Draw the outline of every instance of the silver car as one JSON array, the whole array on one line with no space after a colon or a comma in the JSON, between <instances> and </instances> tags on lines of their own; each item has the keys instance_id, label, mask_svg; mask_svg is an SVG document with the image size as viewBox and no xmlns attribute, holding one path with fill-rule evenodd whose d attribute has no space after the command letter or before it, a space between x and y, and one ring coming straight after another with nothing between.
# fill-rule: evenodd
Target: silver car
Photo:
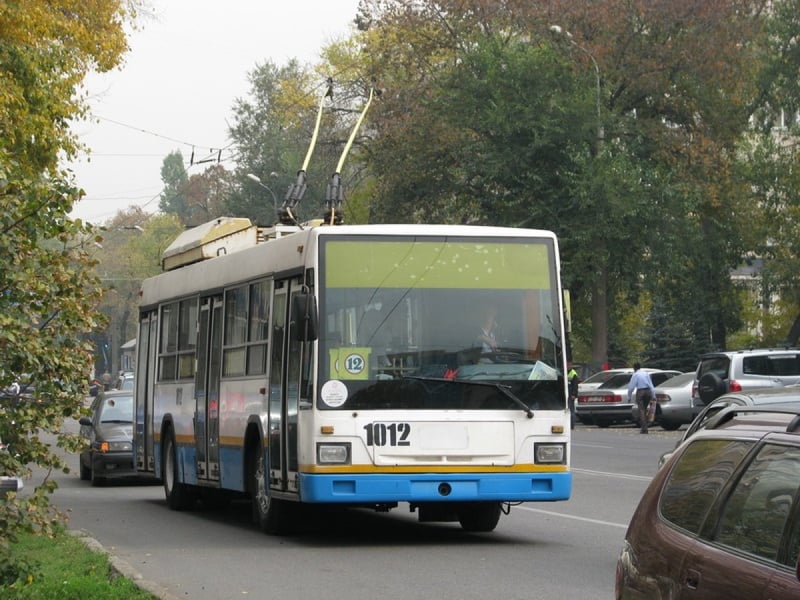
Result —
<instances>
[{"instance_id":1,"label":"silver car","mask_svg":"<svg viewBox=\"0 0 800 600\"><path fill-rule=\"evenodd\" d=\"M743 407L754 406L766 406L778 408L790 408L794 406L800 407L800 385L791 385L779 388L763 388L745 392L728 393L717 398L703 408L683 434L676 444L675 449L698 431L704 429L708 424L713 422L713 418L724 409L733 406ZM660 458L658 464L659 469L663 466L675 450L664 453Z\"/></svg>"},{"instance_id":2,"label":"silver car","mask_svg":"<svg viewBox=\"0 0 800 600\"><path fill-rule=\"evenodd\" d=\"M576 404L576 415L581 422L585 424L592 423L600 427L607 427L615 423L632 422L632 409L635 404L633 400L628 399L628 385L633 374L633 369L628 372L618 373L593 390L579 391ZM681 374L679 371L674 371L646 368L642 370L648 372L655 386L659 385L668 379Z\"/></svg>"},{"instance_id":3,"label":"silver car","mask_svg":"<svg viewBox=\"0 0 800 600\"><path fill-rule=\"evenodd\" d=\"M697 368L694 397L703 404L707 404L722 394L769 387L780 387L800 383L800 350L796 349L778 348L776 349L754 349L708 353L700 357L700 361Z\"/></svg>"},{"instance_id":4,"label":"silver car","mask_svg":"<svg viewBox=\"0 0 800 600\"><path fill-rule=\"evenodd\" d=\"M672 431L677 429L682 425L691 423L703 407L700 403L693 400L692 393L695 376L695 372L679 374L655 386L657 406L655 418L655 423L659 425L666 430ZM634 404L632 411L633 422L638 422L638 406Z\"/></svg>"},{"instance_id":5,"label":"silver car","mask_svg":"<svg viewBox=\"0 0 800 600\"><path fill-rule=\"evenodd\" d=\"M619 368L597 372L579 383L578 392L583 392L596 389L615 375L634 372L632 368Z\"/></svg>"}]
</instances>

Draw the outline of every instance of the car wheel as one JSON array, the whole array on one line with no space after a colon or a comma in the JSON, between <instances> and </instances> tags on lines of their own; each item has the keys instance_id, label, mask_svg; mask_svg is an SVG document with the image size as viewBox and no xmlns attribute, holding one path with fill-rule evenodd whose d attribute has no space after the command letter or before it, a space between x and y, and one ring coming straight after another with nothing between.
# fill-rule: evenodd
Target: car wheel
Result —
<instances>
[{"instance_id":1,"label":"car wheel","mask_svg":"<svg viewBox=\"0 0 800 600\"><path fill-rule=\"evenodd\" d=\"M677 422L668 422L670 421L662 422L664 421L658 423L664 429L668 431L674 431L678 429L680 427L681 423Z\"/></svg>"},{"instance_id":2,"label":"car wheel","mask_svg":"<svg viewBox=\"0 0 800 600\"><path fill-rule=\"evenodd\" d=\"M165 494L168 506L173 510L184 510L192 507L194 503L194 497L189 487L185 484L179 483L178 478L177 449L175 444L173 431L168 430L162 451L162 475Z\"/></svg>"},{"instance_id":3,"label":"car wheel","mask_svg":"<svg viewBox=\"0 0 800 600\"><path fill-rule=\"evenodd\" d=\"M253 521L261 531L271 534L281 534L290 533L292 526L292 517L290 513L290 507L286 501L272 497L269 492L266 473L266 459L263 451L259 447L252 455L249 462L249 484L251 500Z\"/></svg>"},{"instance_id":4,"label":"car wheel","mask_svg":"<svg viewBox=\"0 0 800 600\"><path fill-rule=\"evenodd\" d=\"M724 380L714 373L710 372L703 375L698 382L698 393L701 400L705 405L709 403L726 392L726 384Z\"/></svg>"},{"instance_id":5,"label":"car wheel","mask_svg":"<svg viewBox=\"0 0 800 600\"><path fill-rule=\"evenodd\" d=\"M501 513L501 503L497 502L474 502L462 506L458 511L458 519L461 526L465 531L474 532L490 532L494 530L498 524Z\"/></svg>"},{"instance_id":6,"label":"car wheel","mask_svg":"<svg viewBox=\"0 0 800 600\"><path fill-rule=\"evenodd\" d=\"M92 476L92 470L84 465L83 460L79 458L79 473L81 481L87 481L91 480Z\"/></svg>"},{"instance_id":7,"label":"car wheel","mask_svg":"<svg viewBox=\"0 0 800 600\"><path fill-rule=\"evenodd\" d=\"M595 425L601 428L608 428L612 423L612 421L604 420L600 419L596 419L594 422Z\"/></svg>"}]
</instances>

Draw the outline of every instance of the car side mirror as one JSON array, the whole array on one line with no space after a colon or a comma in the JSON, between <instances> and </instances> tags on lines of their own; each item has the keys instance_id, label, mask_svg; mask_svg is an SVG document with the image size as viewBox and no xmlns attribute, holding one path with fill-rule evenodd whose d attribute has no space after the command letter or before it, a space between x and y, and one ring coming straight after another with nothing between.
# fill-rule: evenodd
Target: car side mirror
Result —
<instances>
[{"instance_id":1,"label":"car side mirror","mask_svg":"<svg viewBox=\"0 0 800 600\"><path fill-rule=\"evenodd\" d=\"M79 424L83 426L93 427L93 423L89 417L84 416L79 419Z\"/></svg>"}]
</instances>

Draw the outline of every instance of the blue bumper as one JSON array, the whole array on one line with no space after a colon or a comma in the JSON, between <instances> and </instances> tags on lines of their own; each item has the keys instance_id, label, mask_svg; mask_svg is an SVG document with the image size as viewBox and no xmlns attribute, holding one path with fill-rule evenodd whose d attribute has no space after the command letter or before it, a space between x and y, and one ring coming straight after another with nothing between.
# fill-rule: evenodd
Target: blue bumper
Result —
<instances>
[{"instance_id":1,"label":"blue bumper","mask_svg":"<svg viewBox=\"0 0 800 600\"><path fill-rule=\"evenodd\" d=\"M414 473L333 475L319 474L299 474L301 500L305 502L316 503L344 503L449 502L484 501L517 502L557 501L569 499L572 485L572 473L493 474L418 474Z\"/></svg>"}]
</instances>

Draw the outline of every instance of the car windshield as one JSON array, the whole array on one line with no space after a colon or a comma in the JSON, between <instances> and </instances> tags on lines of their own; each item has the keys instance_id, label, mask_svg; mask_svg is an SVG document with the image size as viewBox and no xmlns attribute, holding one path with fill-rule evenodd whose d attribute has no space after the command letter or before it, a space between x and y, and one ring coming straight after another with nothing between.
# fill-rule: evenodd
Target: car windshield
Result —
<instances>
[{"instance_id":1,"label":"car windshield","mask_svg":"<svg viewBox=\"0 0 800 600\"><path fill-rule=\"evenodd\" d=\"M563 348L553 247L549 243L521 238L510 241L490 239L336 236L322 240L321 261L324 285L320 293L319 382L318 407L323 410L381 409L441 409L518 410L523 402L529 410L564 410L566 399L562 370Z\"/></svg>"},{"instance_id":2,"label":"car windshield","mask_svg":"<svg viewBox=\"0 0 800 600\"><path fill-rule=\"evenodd\" d=\"M131 423L133 420L133 396L115 396L117 397L106 398L100 408L100 415L99 422L104 423Z\"/></svg>"}]
</instances>

